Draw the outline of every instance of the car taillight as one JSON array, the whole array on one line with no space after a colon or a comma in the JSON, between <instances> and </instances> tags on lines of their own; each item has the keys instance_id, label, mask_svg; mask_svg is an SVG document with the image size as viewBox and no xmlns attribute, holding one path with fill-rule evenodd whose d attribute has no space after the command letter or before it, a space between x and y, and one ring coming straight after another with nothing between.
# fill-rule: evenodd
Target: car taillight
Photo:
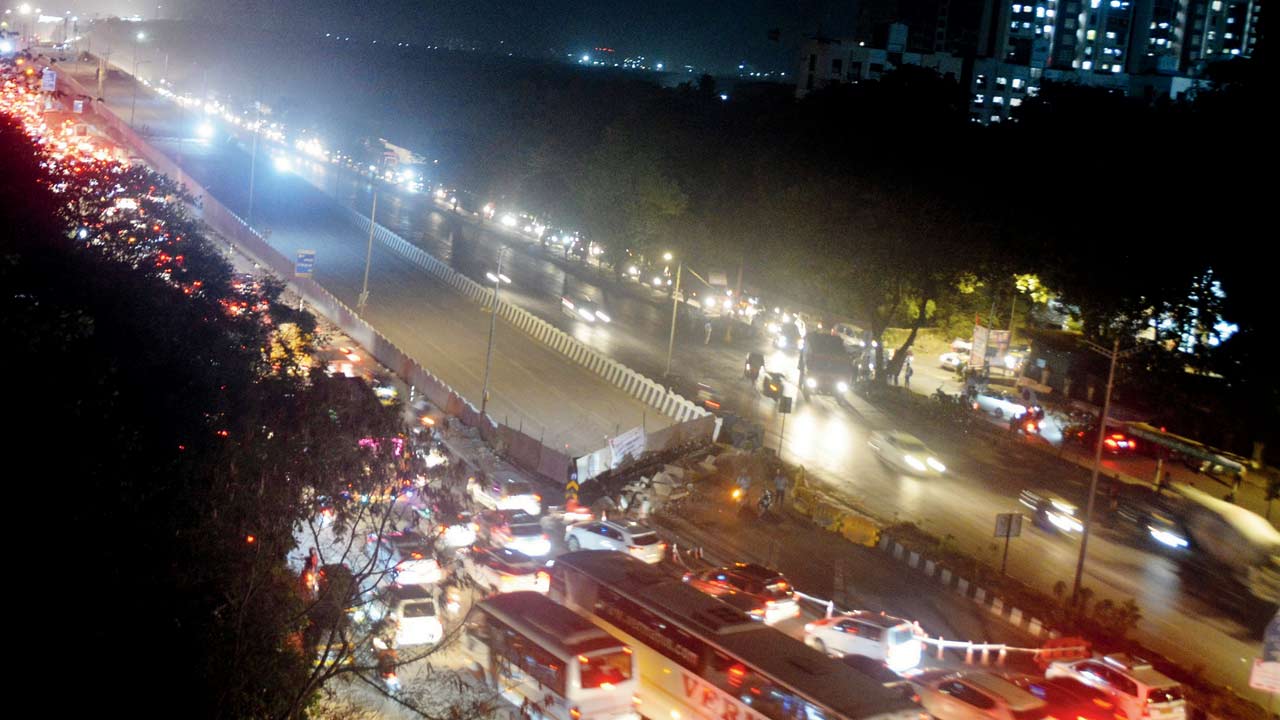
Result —
<instances>
[{"instance_id":1,"label":"car taillight","mask_svg":"<svg viewBox=\"0 0 1280 720\"><path fill-rule=\"evenodd\" d=\"M581 712L578 707L574 707L570 709L570 715L573 720L579 720L581 717Z\"/></svg>"}]
</instances>

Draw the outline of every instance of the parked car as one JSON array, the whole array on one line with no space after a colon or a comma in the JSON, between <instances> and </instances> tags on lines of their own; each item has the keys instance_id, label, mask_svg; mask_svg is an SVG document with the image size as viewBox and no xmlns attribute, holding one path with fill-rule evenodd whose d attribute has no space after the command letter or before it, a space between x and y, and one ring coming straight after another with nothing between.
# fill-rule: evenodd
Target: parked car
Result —
<instances>
[{"instance_id":1,"label":"parked car","mask_svg":"<svg viewBox=\"0 0 1280 720\"><path fill-rule=\"evenodd\" d=\"M910 679L920 697L921 705L937 720L1045 720L1050 717L1046 702L1005 679L994 674L974 671L951 672L945 671L930 671Z\"/></svg>"},{"instance_id":2,"label":"parked car","mask_svg":"<svg viewBox=\"0 0 1280 720\"><path fill-rule=\"evenodd\" d=\"M494 548L511 548L533 558L546 556L551 550L551 543L544 531L538 518L520 510L491 510L480 513L476 518L477 535Z\"/></svg>"},{"instance_id":3,"label":"parked car","mask_svg":"<svg viewBox=\"0 0 1280 720\"><path fill-rule=\"evenodd\" d=\"M683 577L684 582L709 595L716 596L738 593L754 600L754 609L761 612L766 623L771 624L799 615L800 609L790 582L779 572L756 564L736 563L732 565L696 572L687 572Z\"/></svg>"},{"instance_id":4,"label":"parked car","mask_svg":"<svg viewBox=\"0 0 1280 720\"><path fill-rule=\"evenodd\" d=\"M549 575L538 561L510 548L490 548L475 546L460 553L462 574L474 584L489 593L494 594L527 590L545 593L549 587Z\"/></svg>"},{"instance_id":5,"label":"parked car","mask_svg":"<svg viewBox=\"0 0 1280 720\"><path fill-rule=\"evenodd\" d=\"M541 495L536 493L528 482L511 478L493 477L486 479L472 477L468 479L467 490L472 499L478 504L491 509L515 509L522 510L531 515L541 515Z\"/></svg>"},{"instance_id":6,"label":"parked car","mask_svg":"<svg viewBox=\"0 0 1280 720\"><path fill-rule=\"evenodd\" d=\"M1185 720L1186 710L1182 688L1177 682L1155 670L1149 662L1124 654L1112 654L1101 658L1051 663L1046 672L1046 678L1071 678L1107 693L1122 713L1131 720Z\"/></svg>"},{"instance_id":7,"label":"parked car","mask_svg":"<svg viewBox=\"0 0 1280 720\"><path fill-rule=\"evenodd\" d=\"M831 617L818 619L805 625L805 643L821 652L841 656L853 654L871 658L884 662L892 671L903 672L918 666L922 656L922 644L911 623L893 616L865 611L853 611Z\"/></svg>"},{"instance_id":8,"label":"parked car","mask_svg":"<svg viewBox=\"0 0 1280 720\"><path fill-rule=\"evenodd\" d=\"M389 573L395 583L402 585L428 585L438 583L442 578L442 571L426 538L414 532L387 532L380 535L376 532L367 534L363 550L366 556L373 561L373 573Z\"/></svg>"},{"instance_id":9,"label":"parked car","mask_svg":"<svg viewBox=\"0 0 1280 720\"><path fill-rule=\"evenodd\" d=\"M939 358L939 365L944 369L954 371L967 365L968 360L968 356L955 352L948 352L942 354Z\"/></svg>"},{"instance_id":10,"label":"parked car","mask_svg":"<svg viewBox=\"0 0 1280 720\"><path fill-rule=\"evenodd\" d=\"M574 524L567 527L565 535L565 542L569 551L588 550L610 550L627 553L648 563L655 564L663 560L667 546L652 529L631 521L620 522L605 520Z\"/></svg>"},{"instance_id":11,"label":"parked car","mask_svg":"<svg viewBox=\"0 0 1280 720\"><path fill-rule=\"evenodd\" d=\"M1039 408L1030 404L1019 396L1005 390L993 388L988 388L978 391L973 402L973 408L989 414L997 418L1015 417L1020 418L1030 412L1039 412Z\"/></svg>"},{"instance_id":12,"label":"parked car","mask_svg":"<svg viewBox=\"0 0 1280 720\"><path fill-rule=\"evenodd\" d=\"M870 434L868 444L881 461L906 473L919 476L940 475L946 471L946 466L917 438L907 433L896 431L877 431Z\"/></svg>"}]
</instances>

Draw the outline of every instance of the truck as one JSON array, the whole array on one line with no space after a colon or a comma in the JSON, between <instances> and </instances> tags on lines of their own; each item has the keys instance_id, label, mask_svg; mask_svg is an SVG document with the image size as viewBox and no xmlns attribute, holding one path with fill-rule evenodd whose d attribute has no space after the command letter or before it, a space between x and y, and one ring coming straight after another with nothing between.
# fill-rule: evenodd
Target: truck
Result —
<instances>
[{"instance_id":1,"label":"truck","mask_svg":"<svg viewBox=\"0 0 1280 720\"><path fill-rule=\"evenodd\" d=\"M806 397L812 394L839 394L847 391L852 384L853 372L852 357L840 338L832 334L816 333L808 336L800 359L800 386Z\"/></svg>"},{"instance_id":2,"label":"truck","mask_svg":"<svg viewBox=\"0 0 1280 720\"><path fill-rule=\"evenodd\" d=\"M1188 486L1176 485L1179 515L1190 541L1187 551L1183 556L1183 575L1191 592L1230 612L1252 629L1260 631L1280 606L1280 532L1264 518L1248 510Z\"/></svg>"}]
</instances>

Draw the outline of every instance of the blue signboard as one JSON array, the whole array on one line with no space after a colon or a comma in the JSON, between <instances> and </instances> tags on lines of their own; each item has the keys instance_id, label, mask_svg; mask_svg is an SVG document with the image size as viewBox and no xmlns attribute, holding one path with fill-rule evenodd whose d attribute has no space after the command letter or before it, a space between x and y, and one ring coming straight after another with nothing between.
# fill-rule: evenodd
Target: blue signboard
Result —
<instances>
[{"instance_id":1,"label":"blue signboard","mask_svg":"<svg viewBox=\"0 0 1280 720\"><path fill-rule=\"evenodd\" d=\"M316 252L313 250L298 250L295 262L295 277L311 277L315 266Z\"/></svg>"}]
</instances>

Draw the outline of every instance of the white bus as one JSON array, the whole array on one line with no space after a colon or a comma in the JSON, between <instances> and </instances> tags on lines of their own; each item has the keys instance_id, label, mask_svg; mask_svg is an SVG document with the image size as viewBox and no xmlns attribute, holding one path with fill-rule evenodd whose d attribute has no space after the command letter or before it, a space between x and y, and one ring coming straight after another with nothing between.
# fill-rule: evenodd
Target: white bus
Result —
<instances>
[{"instance_id":1,"label":"white bus","mask_svg":"<svg viewBox=\"0 0 1280 720\"><path fill-rule=\"evenodd\" d=\"M639 671L638 710L641 717L656 720L916 720L928 717L919 706L864 674L809 647L773 627L752 620L744 613L683 583L677 575L624 554L601 551L580 551L559 556L552 567L549 597L586 616L630 646L635 652Z\"/></svg>"},{"instance_id":2,"label":"white bus","mask_svg":"<svg viewBox=\"0 0 1280 720\"><path fill-rule=\"evenodd\" d=\"M463 644L464 652L503 696L532 717L559 720L638 720L633 700L638 686L634 654L629 647L580 615L534 591L523 591L497 595L477 604L468 619Z\"/></svg>"}]
</instances>

